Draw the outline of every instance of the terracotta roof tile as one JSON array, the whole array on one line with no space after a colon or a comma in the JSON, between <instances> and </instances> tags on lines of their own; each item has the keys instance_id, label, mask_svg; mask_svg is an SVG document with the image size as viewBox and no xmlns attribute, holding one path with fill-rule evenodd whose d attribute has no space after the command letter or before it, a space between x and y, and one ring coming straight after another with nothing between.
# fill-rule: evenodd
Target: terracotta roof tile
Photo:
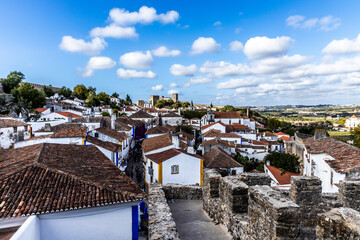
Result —
<instances>
[{"instance_id":1,"label":"terracotta roof tile","mask_svg":"<svg viewBox=\"0 0 360 240\"><path fill-rule=\"evenodd\" d=\"M150 138L144 140L142 144L142 148L145 153L158 149L173 145L172 140L170 135L166 134L167 135L162 135Z\"/></svg>"},{"instance_id":2,"label":"terracotta roof tile","mask_svg":"<svg viewBox=\"0 0 360 240\"><path fill-rule=\"evenodd\" d=\"M285 171L282 175L282 171L278 168L273 166L265 165L266 167L271 173L281 186L282 185L289 184L291 183L290 178L291 180L291 176L297 176L300 174L296 173L292 173L294 172Z\"/></svg>"},{"instance_id":3,"label":"terracotta roof tile","mask_svg":"<svg viewBox=\"0 0 360 240\"><path fill-rule=\"evenodd\" d=\"M130 116L130 118L135 119L151 119L155 118L155 117L143 111L139 111L135 113Z\"/></svg>"},{"instance_id":4,"label":"terracotta roof tile","mask_svg":"<svg viewBox=\"0 0 360 240\"><path fill-rule=\"evenodd\" d=\"M29 126L29 124L14 120L10 119L0 119L0 128L16 127L23 126Z\"/></svg>"},{"instance_id":5,"label":"terracotta roof tile","mask_svg":"<svg viewBox=\"0 0 360 240\"><path fill-rule=\"evenodd\" d=\"M326 161L330 166L332 168L337 172L341 173L345 173L350 170L356 168L360 168L360 149L350 145L334 139L330 138L323 138L315 140L314 137L310 137L303 140L305 144L306 148L309 153L315 154L326 153L336 160L330 160Z\"/></svg>"},{"instance_id":6,"label":"terracotta roof tile","mask_svg":"<svg viewBox=\"0 0 360 240\"><path fill-rule=\"evenodd\" d=\"M202 130L204 130L208 128L217 124L219 124L225 127L226 127L226 125L220 121L219 121L217 122L216 122L202 126L201 129Z\"/></svg>"},{"instance_id":7,"label":"terracotta roof tile","mask_svg":"<svg viewBox=\"0 0 360 240\"><path fill-rule=\"evenodd\" d=\"M86 127L74 126L69 126L69 127L58 131L53 134L52 134L51 138L56 138L81 137L85 137L87 132L87 131Z\"/></svg>"},{"instance_id":8,"label":"terracotta roof tile","mask_svg":"<svg viewBox=\"0 0 360 240\"><path fill-rule=\"evenodd\" d=\"M146 155L147 158L154 162L158 164L174 157L180 154L185 154L189 156L195 157L200 159L202 157L197 155L188 153L185 151L178 149L172 148L158 153L150 154Z\"/></svg>"},{"instance_id":9,"label":"terracotta roof tile","mask_svg":"<svg viewBox=\"0 0 360 240\"><path fill-rule=\"evenodd\" d=\"M280 139L287 142L287 141L291 141L291 138L289 137L283 136L278 138Z\"/></svg>"},{"instance_id":10,"label":"terracotta roof tile","mask_svg":"<svg viewBox=\"0 0 360 240\"><path fill-rule=\"evenodd\" d=\"M167 127L161 126L158 125L158 126L151 128L148 129L145 134L147 135L152 134L162 134L169 133L170 131Z\"/></svg>"},{"instance_id":11,"label":"terracotta roof tile","mask_svg":"<svg viewBox=\"0 0 360 240\"><path fill-rule=\"evenodd\" d=\"M56 112L56 113L61 115L65 117L68 117L70 114L72 117L73 118L78 118L82 117L82 116L69 112Z\"/></svg>"},{"instance_id":12,"label":"terracotta roof tile","mask_svg":"<svg viewBox=\"0 0 360 240\"><path fill-rule=\"evenodd\" d=\"M36 112L37 112L41 113L49 109L50 108L37 108L33 111Z\"/></svg>"},{"instance_id":13,"label":"terracotta roof tile","mask_svg":"<svg viewBox=\"0 0 360 240\"><path fill-rule=\"evenodd\" d=\"M111 137L119 141L123 141L130 137L129 136L125 134L109 128L105 127L101 127L94 130L103 134Z\"/></svg>"},{"instance_id":14,"label":"terracotta roof tile","mask_svg":"<svg viewBox=\"0 0 360 240\"><path fill-rule=\"evenodd\" d=\"M106 149L113 152L120 152L121 150L121 146L118 144L113 143L111 142L103 141L88 135L86 138L86 141L93 144Z\"/></svg>"},{"instance_id":15,"label":"terracotta roof tile","mask_svg":"<svg viewBox=\"0 0 360 240\"><path fill-rule=\"evenodd\" d=\"M213 129L203 134L203 137L211 137L228 138L241 138L241 136L237 134L233 133L222 133L219 131L213 130Z\"/></svg>"},{"instance_id":16,"label":"terracotta roof tile","mask_svg":"<svg viewBox=\"0 0 360 240\"><path fill-rule=\"evenodd\" d=\"M56 211L70 210L80 208L101 206L108 204L113 204L144 199L146 196L136 184L123 173L99 150L94 146L64 145L66 144L39 144L31 146L15 149L5 150L0 150L0 218L34 214L49 213Z\"/></svg>"},{"instance_id":17,"label":"terracotta roof tile","mask_svg":"<svg viewBox=\"0 0 360 240\"><path fill-rule=\"evenodd\" d=\"M204 166L207 168L226 168L243 167L243 165L242 165L236 161L229 155L224 151L217 146L216 146L203 156L204 158Z\"/></svg>"},{"instance_id":18,"label":"terracotta roof tile","mask_svg":"<svg viewBox=\"0 0 360 240\"><path fill-rule=\"evenodd\" d=\"M170 113L160 116L162 117L166 117L164 118L170 117L168 118L177 117L183 117L173 112L170 112Z\"/></svg>"}]
</instances>

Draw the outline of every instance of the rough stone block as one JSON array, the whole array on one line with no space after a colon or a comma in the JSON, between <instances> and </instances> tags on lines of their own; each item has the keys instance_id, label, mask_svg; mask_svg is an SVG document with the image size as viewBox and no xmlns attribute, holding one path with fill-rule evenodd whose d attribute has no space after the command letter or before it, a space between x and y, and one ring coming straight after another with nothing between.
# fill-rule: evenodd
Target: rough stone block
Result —
<instances>
[{"instance_id":1,"label":"rough stone block","mask_svg":"<svg viewBox=\"0 0 360 240\"><path fill-rule=\"evenodd\" d=\"M343 203L344 207L348 207L360 211L360 181L340 181L339 186L339 200Z\"/></svg>"},{"instance_id":2,"label":"rough stone block","mask_svg":"<svg viewBox=\"0 0 360 240\"><path fill-rule=\"evenodd\" d=\"M271 178L265 173L251 173L245 172L247 173L240 173L238 177L239 179L249 186L262 185L266 185L270 186L271 182Z\"/></svg>"}]
</instances>

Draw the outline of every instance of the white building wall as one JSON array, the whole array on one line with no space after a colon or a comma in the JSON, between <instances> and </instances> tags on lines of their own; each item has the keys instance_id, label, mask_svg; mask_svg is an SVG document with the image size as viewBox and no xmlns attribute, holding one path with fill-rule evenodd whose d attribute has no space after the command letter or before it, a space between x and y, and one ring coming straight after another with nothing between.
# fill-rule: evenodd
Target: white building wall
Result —
<instances>
[{"instance_id":1,"label":"white building wall","mask_svg":"<svg viewBox=\"0 0 360 240\"><path fill-rule=\"evenodd\" d=\"M11 240L40 240L40 221L38 217L36 216L30 216L21 226L15 233L11 238Z\"/></svg>"},{"instance_id":2,"label":"white building wall","mask_svg":"<svg viewBox=\"0 0 360 240\"><path fill-rule=\"evenodd\" d=\"M162 163L163 179L163 184L172 183L176 183L180 184L189 185L200 184L200 159L195 157L190 156L185 154L180 154ZM171 165L179 165L179 174L171 174Z\"/></svg>"},{"instance_id":3,"label":"white building wall","mask_svg":"<svg viewBox=\"0 0 360 240\"><path fill-rule=\"evenodd\" d=\"M81 137L77 137L73 138L41 138L37 139L18 142L14 144L14 148L18 148L22 147L29 146L42 143L49 143L62 144L81 145L83 144L83 138Z\"/></svg>"},{"instance_id":4,"label":"white building wall","mask_svg":"<svg viewBox=\"0 0 360 240\"><path fill-rule=\"evenodd\" d=\"M17 135L22 132L23 136L24 136L24 140L26 140L30 138L30 133L29 131L30 127L26 127L28 128L26 132L25 130L25 126L20 126L15 129L17 129L15 133L14 128L15 127L0 128L0 148L2 148L7 149L11 147L13 143L15 143Z\"/></svg>"},{"instance_id":5,"label":"white building wall","mask_svg":"<svg viewBox=\"0 0 360 240\"><path fill-rule=\"evenodd\" d=\"M99 207L82 211L81 210L71 211L66 214L59 213L39 215L40 221L40 233L41 239L61 240L78 239L114 239L125 240L132 239L132 211L131 206L125 207L118 206L109 208Z\"/></svg>"},{"instance_id":6,"label":"white building wall","mask_svg":"<svg viewBox=\"0 0 360 240\"><path fill-rule=\"evenodd\" d=\"M61 120L57 121L49 121L45 122L47 121L41 122L26 122L31 125L32 130L36 137L36 133L33 131L36 131L42 128L44 128L46 123L48 123L51 125L49 126L54 126L67 122L66 120Z\"/></svg>"},{"instance_id":7,"label":"white building wall","mask_svg":"<svg viewBox=\"0 0 360 240\"><path fill-rule=\"evenodd\" d=\"M221 123L216 123L218 124L215 124L203 130L201 130L202 134L203 134L211 130L220 130L221 133L226 133L226 127L220 124Z\"/></svg>"},{"instance_id":8,"label":"white building wall","mask_svg":"<svg viewBox=\"0 0 360 240\"><path fill-rule=\"evenodd\" d=\"M162 124L164 125L169 124L167 125L174 126L181 125L182 123L182 117L164 117L160 118L162 119Z\"/></svg>"}]
</instances>

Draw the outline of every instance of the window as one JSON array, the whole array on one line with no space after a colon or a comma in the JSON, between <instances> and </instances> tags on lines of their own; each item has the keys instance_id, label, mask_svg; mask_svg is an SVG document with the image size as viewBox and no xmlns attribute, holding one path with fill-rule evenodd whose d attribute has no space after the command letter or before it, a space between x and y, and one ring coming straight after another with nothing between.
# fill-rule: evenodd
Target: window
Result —
<instances>
[{"instance_id":1,"label":"window","mask_svg":"<svg viewBox=\"0 0 360 240\"><path fill-rule=\"evenodd\" d=\"M25 128L25 131L28 131L28 126L23 127Z\"/></svg>"},{"instance_id":2,"label":"window","mask_svg":"<svg viewBox=\"0 0 360 240\"><path fill-rule=\"evenodd\" d=\"M178 174L179 172L179 166L178 165L174 165L172 166L171 167L171 174Z\"/></svg>"},{"instance_id":3,"label":"window","mask_svg":"<svg viewBox=\"0 0 360 240\"><path fill-rule=\"evenodd\" d=\"M99 134L97 133L95 133L95 138L98 138L99 136Z\"/></svg>"},{"instance_id":4,"label":"window","mask_svg":"<svg viewBox=\"0 0 360 240\"><path fill-rule=\"evenodd\" d=\"M14 133L18 132L17 131L17 127L14 127Z\"/></svg>"}]
</instances>

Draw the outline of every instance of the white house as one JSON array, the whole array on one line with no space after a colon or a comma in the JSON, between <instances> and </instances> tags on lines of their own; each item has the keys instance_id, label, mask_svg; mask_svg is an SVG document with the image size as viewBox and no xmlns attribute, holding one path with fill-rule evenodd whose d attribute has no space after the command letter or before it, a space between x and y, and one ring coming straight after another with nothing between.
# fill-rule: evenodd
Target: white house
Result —
<instances>
[{"instance_id":1,"label":"white house","mask_svg":"<svg viewBox=\"0 0 360 240\"><path fill-rule=\"evenodd\" d=\"M40 119L38 120L42 121L45 121L46 119L46 115L50 114L51 113L51 109L49 108L37 108L33 111L36 113L36 112L40 113Z\"/></svg>"},{"instance_id":2,"label":"white house","mask_svg":"<svg viewBox=\"0 0 360 240\"><path fill-rule=\"evenodd\" d=\"M116 104L119 104L121 100L119 99L121 98L114 97L110 97L110 101Z\"/></svg>"},{"instance_id":3,"label":"white house","mask_svg":"<svg viewBox=\"0 0 360 240\"><path fill-rule=\"evenodd\" d=\"M220 131L216 130L210 130L202 135L203 139L203 141L207 141L209 140L218 138L225 141L233 142L236 144L242 144L242 138L240 135L233 133L221 133Z\"/></svg>"},{"instance_id":4,"label":"white house","mask_svg":"<svg viewBox=\"0 0 360 240\"><path fill-rule=\"evenodd\" d=\"M103 106L105 107L100 107L100 108L102 112L106 112L110 114L108 115L112 115L113 113L113 109L112 108L108 106Z\"/></svg>"},{"instance_id":5,"label":"white house","mask_svg":"<svg viewBox=\"0 0 360 240\"><path fill-rule=\"evenodd\" d=\"M216 122L214 122L210 124L205 125L201 127L201 134L203 134L211 130L216 130L221 132L222 133L226 133L226 124L225 124L220 121Z\"/></svg>"},{"instance_id":6,"label":"white house","mask_svg":"<svg viewBox=\"0 0 360 240\"><path fill-rule=\"evenodd\" d=\"M164 184L170 183L174 183L188 185L203 185L203 160L200 156L193 154L188 153L179 149L171 148L160 152L145 155L146 167L146 177L145 178L146 184L156 182Z\"/></svg>"},{"instance_id":7,"label":"white house","mask_svg":"<svg viewBox=\"0 0 360 240\"><path fill-rule=\"evenodd\" d=\"M156 137L162 135L164 135L170 133L175 130L173 126L167 125L163 126L157 125L157 126L150 128L148 128L145 134L145 137L148 138Z\"/></svg>"},{"instance_id":8,"label":"white house","mask_svg":"<svg viewBox=\"0 0 360 240\"><path fill-rule=\"evenodd\" d=\"M350 129L353 128L358 127L360 123L360 119L358 118L354 115L350 118L346 119L345 127Z\"/></svg>"},{"instance_id":9,"label":"white house","mask_svg":"<svg viewBox=\"0 0 360 240\"><path fill-rule=\"evenodd\" d=\"M277 141L278 139L278 135L272 132L268 131L264 132L262 132L257 134L257 140L259 140L264 139L268 141Z\"/></svg>"},{"instance_id":10,"label":"white house","mask_svg":"<svg viewBox=\"0 0 360 240\"><path fill-rule=\"evenodd\" d=\"M308 176L315 176L321 178L323 192L338 192L338 186L340 180L355 180L359 179L360 173L360 149L345 143L326 137L320 138L319 139L315 132L315 137L312 137L304 139L305 148L303 152L304 166L303 175Z\"/></svg>"},{"instance_id":11,"label":"white house","mask_svg":"<svg viewBox=\"0 0 360 240\"><path fill-rule=\"evenodd\" d=\"M167 124L171 126L174 126L181 125L183 120L183 117L173 112L170 112L170 113L162 115L161 114L162 125L166 125Z\"/></svg>"},{"instance_id":12,"label":"white house","mask_svg":"<svg viewBox=\"0 0 360 240\"><path fill-rule=\"evenodd\" d=\"M20 216L29 216L11 238L15 240L33 240L52 239L56 240L79 239L138 239L139 213L139 203L146 198L146 194L129 178L108 159L94 146L83 146L56 144L40 144L16 149L5 150L4 154L0 154L0 162L2 166L0 170L0 197L3 201L0 207L0 220L6 219L23 218ZM8 194L15 193L27 193L25 194ZM8 206L18 206L10 208Z\"/></svg>"},{"instance_id":13,"label":"white house","mask_svg":"<svg viewBox=\"0 0 360 240\"><path fill-rule=\"evenodd\" d=\"M256 122L254 119L246 117L247 116L240 116L239 113L235 112L213 112L212 110L207 113L207 114L203 116L201 120L203 125L206 125L211 123L220 121L226 125L230 125L234 123L245 125L252 129L255 129Z\"/></svg>"},{"instance_id":14,"label":"white house","mask_svg":"<svg viewBox=\"0 0 360 240\"><path fill-rule=\"evenodd\" d=\"M281 189L288 190L290 189L291 181L291 176L297 176L300 174L287 171L283 171L280 169L276 167L268 165L269 164L264 164L264 170L267 175L271 178L271 186L274 187Z\"/></svg>"},{"instance_id":15,"label":"white house","mask_svg":"<svg viewBox=\"0 0 360 240\"><path fill-rule=\"evenodd\" d=\"M132 114L130 117L132 119L142 121L150 125L154 123L156 117L141 110L137 112Z\"/></svg>"},{"instance_id":16,"label":"white house","mask_svg":"<svg viewBox=\"0 0 360 240\"><path fill-rule=\"evenodd\" d=\"M0 118L0 148L6 149L11 147L14 143L25 140L29 139L31 136L31 129L30 125L25 123L10 119Z\"/></svg>"},{"instance_id":17,"label":"white house","mask_svg":"<svg viewBox=\"0 0 360 240\"><path fill-rule=\"evenodd\" d=\"M51 121L60 120L71 121L71 119L79 118L83 116L70 112L54 112L43 116L42 115L42 120L45 121Z\"/></svg>"}]
</instances>

